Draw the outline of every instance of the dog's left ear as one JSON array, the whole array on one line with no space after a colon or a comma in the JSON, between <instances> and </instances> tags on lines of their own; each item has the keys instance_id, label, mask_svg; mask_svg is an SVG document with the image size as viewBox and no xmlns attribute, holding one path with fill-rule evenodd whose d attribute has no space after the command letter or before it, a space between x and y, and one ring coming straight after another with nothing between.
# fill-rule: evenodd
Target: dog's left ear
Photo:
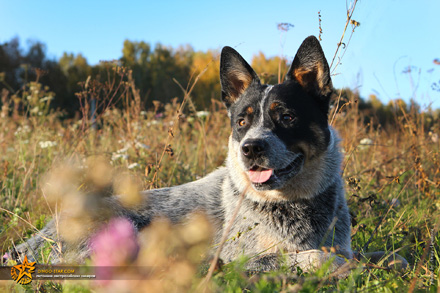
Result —
<instances>
[{"instance_id":1,"label":"dog's left ear","mask_svg":"<svg viewBox=\"0 0 440 293\"><path fill-rule=\"evenodd\" d=\"M303 42L300 47L286 76L286 80L296 80L308 93L321 99L328 104L333 89L328 64L320 44L316 37L312 36L308 36Z\"/></svg>"}]
</instances>

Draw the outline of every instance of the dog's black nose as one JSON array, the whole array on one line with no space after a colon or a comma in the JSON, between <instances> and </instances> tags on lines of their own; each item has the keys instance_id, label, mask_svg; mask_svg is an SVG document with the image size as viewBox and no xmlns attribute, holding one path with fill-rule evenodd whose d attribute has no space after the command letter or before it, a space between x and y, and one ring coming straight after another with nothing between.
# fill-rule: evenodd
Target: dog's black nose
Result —
<instances>
[{"instance_id":1,"label":"dog's black nose","mask_svg":"<svg viewBox=\"0 0 440 293\"><path fill-rule=\"evenodd\" d=\"M257 157L261 155L265 152L266 147L266 143L264 141L260 140L252 139L247 139L242 146L242 152L245 157L249 158L253 158Z\"/></svg>"}]
</instances>

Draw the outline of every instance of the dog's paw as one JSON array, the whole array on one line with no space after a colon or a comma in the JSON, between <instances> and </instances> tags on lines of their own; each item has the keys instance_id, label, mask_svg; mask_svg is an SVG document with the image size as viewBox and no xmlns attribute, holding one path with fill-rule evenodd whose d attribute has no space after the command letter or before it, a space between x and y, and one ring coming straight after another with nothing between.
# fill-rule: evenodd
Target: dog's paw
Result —
<instances>
[{"instance_id":1,"label":"dog's paw","mask_svg":"<svg viewBox=\"0 0 440 293\"><path fill-rule=\"evenodd\" d=\"M365 262L368 267L369 264L388 269L392 269L398 271L405 271L409 266L408 261L403 257L396 253L387 253L384 251L378 251L374 252L371 252L363 254L357 253L355 254L355 258L361 262Z\"/></svg>"},{"instance_id":2,"label":"dog's paw","mask_svg":"<svg viewBox=\"0 0 440 293\"><path fill-rule=\"evenodd\" d=\"M56 231L54 227L53 221L51 221L40 231L39 231L32 237L26 241L18 245L14 246L6 253L2 257L2 263L5 264L11 261L13 262L22 263L26 255L29 262L39 261L54 263L59 262L60 255L57 243L53 239Z\"/></svg>"},{"instance_id":3,"label":"dog's paw","mask_svg":"<svg viewBox=\"0 0 440 293\"><path fill-rule=\"evenodd\" d=\"M38 258L38 250L42 244L42 238L37 236L32 237L32 238L25 242L11 248L11 250L3 255L3 262L6 263L9 261L14 261L18 263L22 263L26 255L27 259L31 262L35 262Z\"/></svg>"}]
</instances>

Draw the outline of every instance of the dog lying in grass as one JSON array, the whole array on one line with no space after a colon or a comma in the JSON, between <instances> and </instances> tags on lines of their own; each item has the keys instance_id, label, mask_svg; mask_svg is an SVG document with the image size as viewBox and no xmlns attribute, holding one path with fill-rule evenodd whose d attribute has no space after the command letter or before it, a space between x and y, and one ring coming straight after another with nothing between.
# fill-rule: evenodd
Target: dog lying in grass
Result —
<instances>
[{"instance_id":1,"label":"dog lying in grass","mask_svg":"<svg viewBox=\"0 0 440 293\"><path fill-rule=\"evenodd\" d=\"M104 197L100 203L101 210L107 210L105 218L122 217L129 220L136 232L148 226L155 218L164 217L175 224L183 222L194 212L205 212L214 232L213 243L221 243L220 258L225 262L230 262L242 255L251 256L245 268L254 271L269 271L278 269L280 265L279 256L283 254L285 263L294 270L299 267L305 272L332 260L331 270L335 271L335 276L345 276L349 270L352 258L350 216L345 197L343 180L341 176L341 159L336 131L328 124L329 105L333 90L328 64L318 40L312 36L305 39L298 51L283 83L274 85L262 84L253 69L233 48L224 47L221 54L220 75L223 101L227 109L231 127L231 133L228 144L228 154L225 165L199 180L174 187L143 191L140 204L130 207L124 206L117 197ZM61 244L61 249L53 249L50 258L53 263L61 262L63 255L70 254L70 260L82 262L90 256L92 232L72 241L67 241L57 233L57 222L53 220L35 236L19 246L7 256L17 259L25 255L33 261L49 238ZM406 261L395 253L388 257L403 268L407 265ZM363 256L377 262L386 255L382 251ZM91 217L92 222L97 223L103 220L102 215Z\"/></svg>"}]
</instances>

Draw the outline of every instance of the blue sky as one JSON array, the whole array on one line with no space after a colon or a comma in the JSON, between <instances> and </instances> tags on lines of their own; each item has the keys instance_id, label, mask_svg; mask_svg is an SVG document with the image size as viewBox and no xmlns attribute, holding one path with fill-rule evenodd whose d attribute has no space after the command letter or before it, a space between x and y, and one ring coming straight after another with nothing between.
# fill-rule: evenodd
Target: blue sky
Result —
<instances>
[{"instance_id":1,"label":"blue sky","mask_svg":"<svg viewBox=\"0 0 440 293\"><path fill-rule=\"evenodd\" d=\"M100 61L120 58L123 40L145 41L154 44L158 42L175 47L189 43L195 50L218 49L226 45L234 47L250 62L253 55L261 51L268 56L283 55L292 59L303 39L309 35L319 35L318 11L321 11L323 34L322 47L330 63L345 25L347 7L352 2L343 0L331 1L226 1L130 1L90 1L16 0L12 1L0 0L0 43L5 42L18 35L23 46L29 38L46 43L48 56L59 59L63 52L82 53L92 65ZM432 103L433 107L440 108L440 92L432 90L431 83L440 82L440 66L433 63L433 59L440 58L440 17L440 0L363 0L358 2L353 18L361 24L356 30L347 51L333 77L335 88L348 87L359 90L363 98L375 93L384 102L400 97L407 101L411 96L424 107ZM294 27L281 36L275 25L281 22L292 23ZM410 74L402 73L409 65L412 69Z\"/></svg>"}]
</instances>

